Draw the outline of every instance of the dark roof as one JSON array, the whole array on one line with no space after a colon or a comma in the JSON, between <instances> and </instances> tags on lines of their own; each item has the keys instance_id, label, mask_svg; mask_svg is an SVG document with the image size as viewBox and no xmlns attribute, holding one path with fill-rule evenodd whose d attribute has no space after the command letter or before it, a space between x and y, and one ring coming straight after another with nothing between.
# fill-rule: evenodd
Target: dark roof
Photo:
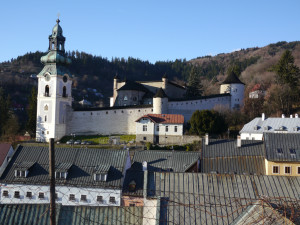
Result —
<instances>
[{"instance_id":1,"label":"dark roof","mask_svg":"<svg viewBox=\"0 0 300 225\"><path fill-rule=\"evenodd\" d=\"M162 150L164 151L150 150L142 150L140 151L136 151L133 157L132 162L132 169L138 170L142 170L142 164L145 160L147 163L147 170L152 171L163 171L170 170L176 172L185 172L200 159L201 153L199 152L194 152L174 151L170 151Z\"/></svg>"},{"instance_id":2,"label":"dark roof","mask_svg":"<svg viewBox=\"0 0 300 225\"><path fill-rule=\"evenodd\" d=\"M137 105L121 106L106 107L96 108L77 108L73 110L76 111L84 111L82 112L87 111L87 112L90 111L103 111L107 110L105 111L120 109L128 109L145 108L153 108L153 105L148 104L146 105Z\"/></svg>"},{"instance_id":3,"label":"dark roof","mask_svg":"<svg viewBox=\"0 0 300 225\"><path fill-rule=\"evenodd\" d=\"M234 73L230 73L225 79L222 83L223 84L244 84L244 83L240 81L240 80Z\"/></svg>"},{"instance_id":4,"label":"dark roof","mask_svg":"<svg viewBox=\"0 0 300 225\"><path fill-rule=\"evenodd\" d=\"M274 161L283 161L300 162L300 134L290 133L264 133L264 140L266 152L266 156L267 160Z\"/></svg>"},{"instance_id":5,"label":"dark roof","mask_svg":"<svg viewBox=\"0 0 300 225\"><path fill-rule=\"evenodd\" d=\"M295 210L292 215L295 220L299 216L300 202L299 189L300 191L300 177L253 175L223 175L196 173L181 173L159 172L148 172L147 193L149 197L160 198L160 214L159 219L160 224L230 224L242 213L246 210L249 205L255 204L259 199L273 206L282 207L282 210L289 209Z\"/></svg>"},{"instance_id":6,"label":"dark roof","mask_svg":"<svg viewBox=\"0 0 300 225\"><path fill-rule=\"evenodd\" d=\"M5 143L0 143L0 166L2 165L8 153L11 146L11 144Z\"/></svg>"},{"instance_id":7,"label":"dark roof","mask_svg":"<svg viewBox=\"0 0 300 225\"><path fill-rule=\"evenodd\" d=\"M136 120L135 122L137 122L143 118L147 118L151 120L153 123L166 124L183 124L184 122L184 116L179 114L149 114L145 115Z\"/></svg>"},{"instance_id":8,"label":"dark roof","mask_svg":"<svg viewBox=\"0 0 300 225\"><path fill-rule=\"evenodd\" d=\"M139 170L130 169L126 171L126 174L123 186L122 194L124 195L137 196L143 196L144 178L144 171L140 170ZM136 186L135 190L130 190L129 185L133 180L136 184Z\"/></svg>"},{"instance_id":9,"label":"dark roof","mask_svg":"<svg viewBox=\"0 0 300 225\"><path fill-rule=\"evenodd\" d=\"M237 148L236 140L210 140L209 145L205 145L205 141L202 139L202 151L201 172L208 173L212 172L222 174L226 173L247 174L265 174L265 155L262 141L242 140L242 146Z\"/></svg>"},{"instance_id":10,"label":"dark roof","mask_svg":"<svg viewBox=\"0 0 300 225\"><path fill-rule=\"evenodd\" d=\"M169 96L167 96L162 88L159 88L153 98L166 98Z\"/></svg>"},{"instance_id":11,"label":"dark roof","mask_svg":"<svg viewBox=\"0 0 300 225\"><path fill-rule=\"evenodd\" d=\"M96 207L88 206L65 206L56 204L56 225L67 225L65 224L79 225L85 224L92 225L104 224L125 225L143 225L143 207L117 207L112 206L106 207L100 206ZM0 223L8 225L25 224L31 225L36 224L50 225L50 204L4 204L0 206Z\"/></svg>"},{"instance_id":12,"label":"dark roof","mask_svg":"<svg viewBox=\"0 0 300 225\"><path fill-rule=\"evenodd\" d=\"M128 154L127 150L94 149L75 148L55 148L56 168L59 168L59 172L62 172L61 169L68 169L68 175L66 180L62 179L56 180L57 185L89 187L112 188L121 188L124 169ZM44 185L48 183L49 177L49 163L48 148L44 147L19 146L2 176L0 181L4 183L29 184ZM93 176L95 172L95 169L102 165L110 165L110 167L106 181L94 181ZM25 178L21 178L15 177L14 172L22 162L29 162L34 163L29 170L29 175Z\"/></svg>"},{"instance_id":13,"label":"dark roof","mask_svg":"<svg viewBox=\"0 0 300 225\"><path fill-rule=\"evenodd\" d=\"M170 84L174 86L182 89L187 89L185 87L171 81L168 81L168 84Z\"/></svg>"},{"instance_id":14,"label":"dark roof","mask_svg":"<svg viewBox=\"0 0 300 225\"><path fill-rule=\"evenodd\" d=\"M125 85L124 85L116 91L132 90L146 92L150 91L141 84L133 81L127 80L129 81L126 81Z\"/></svg>"}]
</instances>

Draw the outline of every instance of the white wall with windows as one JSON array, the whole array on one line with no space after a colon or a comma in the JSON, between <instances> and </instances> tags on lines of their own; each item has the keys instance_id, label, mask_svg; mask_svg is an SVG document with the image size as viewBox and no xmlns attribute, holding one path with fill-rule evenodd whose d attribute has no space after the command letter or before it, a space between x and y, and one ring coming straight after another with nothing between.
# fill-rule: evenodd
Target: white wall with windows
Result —
<instances>
[{"instance_id":1,"label":"white wall with windows","mask_svg":"<svg viewBox=\"0 0 300 225\"><path fill-rule=\"evenodd\" d=\"M78 205L101 206L121 206L121 190L119 189L88 188L80 187L56 186L56 195L57 193L56 203L64 205ZM0 203L3 204L50 204L50 190L49 186L32 185L8 184L0 184L1 187L0 192L1 190Z\"/></svg>"}]
</instances>

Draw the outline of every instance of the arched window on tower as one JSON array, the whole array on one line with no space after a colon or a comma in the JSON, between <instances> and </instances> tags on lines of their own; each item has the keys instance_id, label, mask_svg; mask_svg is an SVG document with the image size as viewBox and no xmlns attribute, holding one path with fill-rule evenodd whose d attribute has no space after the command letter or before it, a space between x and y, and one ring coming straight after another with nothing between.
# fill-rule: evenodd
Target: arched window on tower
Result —
<instances>
[{"instance_id":1,"label":"arched window on tower","mask_svg":"<svg viewBox=\"0 0 300 225\"><path fill-rule=\"evenodd\" d=\"M45 92L44 96L49 97L50 97L49 92L49 86L47 84L45 87Z\"/></svg>"},{"instance_id":2,"label":"arched window on tower","mask_svg":"<svg viewBox=\"0 0 300 225\"><path fill-rule=\"evenodd\" d=\"M66 90L66 86L64 86L63 89L63 95L61 96L66 97L67 97Z\"/></svg>"},{"instance_id":3,"label":"arched window on tower","mask_svg":"<svg viewBox=\"0 0 300 225\"><path fill-rule=\"evenodd\" d=\"M47 115L45 115L44 120L46 123L47 121Z\"/></svg>"}]
</instances>

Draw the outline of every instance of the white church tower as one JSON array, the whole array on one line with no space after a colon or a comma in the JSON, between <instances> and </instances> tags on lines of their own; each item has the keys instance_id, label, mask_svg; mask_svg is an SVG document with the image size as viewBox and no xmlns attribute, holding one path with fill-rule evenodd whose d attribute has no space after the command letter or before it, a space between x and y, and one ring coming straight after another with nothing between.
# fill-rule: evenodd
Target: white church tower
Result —
<instances>
[{"instance_id":1,"label":"white church tower","mask_svg":"<svg viewBox=\"0 0 300 225\"><path fill-rule=\"evenodd\" d=\"M66 134L66 114L67 108L71 106L72 102L71 90L72 86L72 82L70 73L66 66L72 62L65 55L65 38L61 27L59 24L60 20L58 19L57 24L53 27L52 33L49 37L49 53L41 58L41 62L45 65L42 71L38 75L37 117L36 140L44 142L49 140L49 138L54 138L58 140Z\"/></svg>"}]
</instances>

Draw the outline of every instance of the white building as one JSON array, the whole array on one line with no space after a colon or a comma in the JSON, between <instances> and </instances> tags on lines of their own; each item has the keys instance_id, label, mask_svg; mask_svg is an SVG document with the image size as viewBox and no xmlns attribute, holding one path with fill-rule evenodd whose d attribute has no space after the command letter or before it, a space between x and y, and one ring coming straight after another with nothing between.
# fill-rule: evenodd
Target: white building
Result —
<instances>
[{"instance_id":1,"label":"white building","mask_svg":"<svg viewBox=\"0 0 300 225\"><path fill-rule=\"evenodd\" d=\"M139 118L136 122L136 141L150 142L158 144L171 143L177 143L179 138L180 140L183 135L183 128L184 118L182 115L170 114L148 114Z\"/></svg>"},{"instance_id":2,"label":"white building","mask_svg":"<svg viewBox=\"0 0 300 225\"><path fill-rule=\"evenodd\" d=\"M126 171L130 166L130 158L127 150L117 150L61 148L55 148L56 161L55 165L56 189L56 202L63 205L79 205L102 206L120 206L123 181ZM19 146L0 180L1 193L0 204L16 203L37 204L45 204L50 202L49 168L48 149L43 147Z\"/></svg>"},{"instance_id":3,"label":"white building","mask_svg":"<svg viewBox=\"0 0 300 225\"><path fill-rule=\"evenodd\" d=\"M300 133L300 119L296 113L294 117L291 114L290 117L286 118L283 114L281 118L266 118L264 113L263 112L262 117L258 117L246 124L244 126L240 132L241 138L243 140L262 140L263 138L263 134L264 132L269 133L269 132L274 133Z\"/></svg>"},{"instance_id":4,"label":"white building","mask_svg":"<svg viewBox=\"0 0 300 225\"><path fill-rule=\"evenodd\" d=\"M64 136L73 133L95 135L100 134L104 135L119 134L136 134L136 128L135 121L142 116L146 114L178 114L183 115L185 123L190 119L194 111L198 110L215 109L219 108L238 109L243 106L244 84L234 75L228 76L221 86L220 94L200 97L196 99L188 99L183 97L186 92L186 88L169 81L165 75L161 81L138 82L130 81L121 82L115 76L113 88L113 96L110 100L113 107L104 108L72 109L72 95L71 91L72 83L71 74L65 66L71 62L65 55L65 38L62 34L62 29L59 24L59 19L56 24L53 29L52 33L49 37L49 51L47 55L42 57L41 60L45 65L43 69L38 75L37 123L36 136L36 141L48 141L50 137L58 140ZM154 95L162 90L165 96Z\"/></svg>"}]
</instances>

